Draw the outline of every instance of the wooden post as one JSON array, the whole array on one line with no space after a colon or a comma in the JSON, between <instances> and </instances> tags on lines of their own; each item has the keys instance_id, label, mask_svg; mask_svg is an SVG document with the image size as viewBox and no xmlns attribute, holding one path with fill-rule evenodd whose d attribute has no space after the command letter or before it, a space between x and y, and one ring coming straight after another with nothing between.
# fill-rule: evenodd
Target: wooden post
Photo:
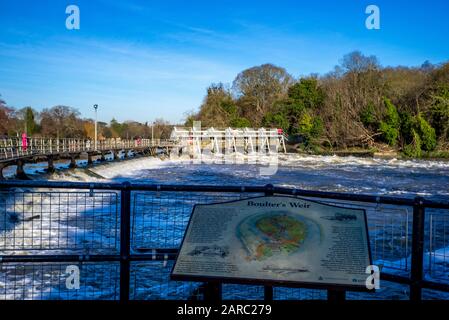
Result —
<instances>
[{"instance_id":1,"label":"wooden post","mask_svg":"<svg viewBox=\"0 0 449 320\"><path fill-rule=\"evenodd\" d=\"M69 168L76 168L77 166L76 161L76 157L78 157L74 154L71 154L70 156L71 162L70 160Z\"/></svg>"},{"instance_id":2,"label":"wooden post","mask_svg":"<svg viewBox=\"0 0 449 320\"><path fill-rule=\"evenodd\" d=\"M87 154L88 156L88 163L87 161L88 165L92 165L93 163L92 157L92 153L88 152Z\"/></svg>"},{"instance_id":3,"label":"wooden post","mask_svg":"<svg viewBox=\"0 0 449 320\"><path fill-rule=\"evenodd\" d=\"M25 163L22 159L18 159L17 162L16 177L21 180L30 180L30 179L26 174L24 170L24 167Z\"/></svg>"},{"instance_id":4,"label":"wooden post","mask_svg":"<svg viewBox=\"0 0 449 320\"><path fill-rule=\"evenodd\" d=\"M55 172L53 157L54 156L48 156L47 159L48 162L48 166L46 170L48 173L52 173Z\"/></svg>"}]
</instances>

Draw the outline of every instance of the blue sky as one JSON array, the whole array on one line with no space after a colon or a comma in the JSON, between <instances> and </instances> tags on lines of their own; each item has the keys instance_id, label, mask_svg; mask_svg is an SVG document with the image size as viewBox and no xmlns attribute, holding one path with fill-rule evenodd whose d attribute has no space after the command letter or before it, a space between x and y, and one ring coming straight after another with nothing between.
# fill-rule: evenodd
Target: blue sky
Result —
<instances>
[{"instance_id":1,"label":"blue sky","mask_svg":"<svg viewBox=\"0 0 449 320\"><path fill-rule=\"evenodd\" d=\"M190 1L90 0L50 1L0 0L0 93L9 105L16 107L32 106L38 110L60 104L77 107L84 117L93 117L93 104L99 104L99 119L108 122L114 117L120 121L133 119L143 122L162 117L173 122L181 122L186 111L198 108L210 83L217 82L231 83L238 73L246 68L265 63L272 63L284 67L295 77L312 73L325 73L333 69L344 54L358 49L364 53L377 55L382 65L396 65L417 66L427 60L437 63L449 60L449 1L360 1L354 0L332 1L304 1L296 0L258 1L252 0ZM381 30L365 29L365 9L370 3L380 7ZM66 6L73 3L80 8L80 30L66 30Z\"/></svg>"}]
</instances>

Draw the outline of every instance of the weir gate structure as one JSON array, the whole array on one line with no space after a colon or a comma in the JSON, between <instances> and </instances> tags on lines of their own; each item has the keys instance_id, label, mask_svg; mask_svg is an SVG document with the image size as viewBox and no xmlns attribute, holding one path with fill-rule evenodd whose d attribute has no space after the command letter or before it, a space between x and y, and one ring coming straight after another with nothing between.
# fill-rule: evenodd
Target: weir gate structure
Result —
<instances>
[{"instance_id":1,"label":"weir gate structure","mask_svg":"<svg viewBox=\"0 0 449 320\"><path fill-rule=\"evenodd\" d=\"M189 152L195 156L201 154L207 149L212 153L217 154L230 154L234 153L253 154L257 152L262 153L277 153L281 152L286 153L286 145L285 147L286 136L282 129L248 128L235 129L231 128L221 129L209 128L205 129L199 128L182 128L174 127L170 138L178 143L178 147Z\"/></svg>"}]
</instances>

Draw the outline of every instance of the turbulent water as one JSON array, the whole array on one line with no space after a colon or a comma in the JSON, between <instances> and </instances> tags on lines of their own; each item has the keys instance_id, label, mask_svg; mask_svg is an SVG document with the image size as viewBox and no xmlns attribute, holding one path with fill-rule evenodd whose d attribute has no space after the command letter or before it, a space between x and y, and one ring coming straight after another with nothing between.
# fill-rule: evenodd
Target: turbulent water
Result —
<instances>
[{"instance_id":1,"label":"turbulent water","mask_svg":"<svg viewBox=\"0 0 449 320\"><path fill-rule=\"evenodd\" d=\"M278 162L278 167L273 175L261 175L260 171L267 164L224 164L196 163L188 159L180 160L161 160L157 158L143 158L117 163L113 163L95 167L91 170L107 179L162 184L200 184L223 185L264 185L268 183L279 186L329 191L390 195L412 197L418 195L434 199L445 201L449 200L449 161L406 160L327 156L281 155ZM70 171L55 179L80 180L79 172Z\"/></svg>"},{"instance_id":2,"label":"turbulent water","mask_svg":"<svg viewBox=\"0 0 449 320\"><path fill-rule=\"evenodd\" d=\"M264 163L260 164L236 163L198 163L189 159L163 160L156 158L140 158L122 162L108 163L91 168L90 170L108 179L121 181L126 180L137 182L164 184L200 184L223 185L264 185L268 183L278 186L292 187L328 191L390 195L412 197L417 195L444 201L449 200L449 161L406 160L327 156L306 156L290 154L280 155L274 175L260 175L260 169L269 166ZM70 170L45 178L61 180L92 180L93 178L87 175L81 178L82 170ZM26 164L25 170L28 174L37 179L44 173L45 164ZM5 177L12 177L15 169L14 166L5 169ZM69 163L59 162L55 166L61 170L67 167ZM77 161L80 167L86 166L86 161Z\"/></svg>"},{"instance_id":3,"label":"turbulent water","mask_svg":"<svg viewBox=\"0 0 449 320\"><path fill-rule=\"evenodd\" d=\"M35 179L82 181L129 181L138 183L171 184L246 185L264 185L268 183L279 186L318 190L410 197L423 196L429 199L449 202L449 162L412 160L384 159L326 156L291 155L280 155L276 170L270 175L260 175L261 169L266 168L266 164L249 164L240 159L242 163L197 163L187 158L181 159L138 158L119 162L108 162L88 168L83 167L85 163L79 162L80 168L73 170L61 170L51 176L43 172L44 164L26 165L25 171ZM375 262L389 268L391 273L409 273L410 248L406 239L410 234L410 210L386 208L380 210L376 207L368 209L373 256ZM186 200L159 202L157 217L151 217L155 212L138 209L149 205L155 208L154 198L150 203L137 203L135 230L142 240L142 246L148 245L175 246L179 244L192 204ZM134 277L139 279L145 290L132 289L136 298L177 298L191 295L195 287L191 290L184 285L170 285L166 280L170 266L166 266L164 273L155 278L154 268L160 271L160 266L147 265L136 268ZM425 258L426 276L440 280L448 277L449 250L447 220L449 212L434 212L436 221L443 218L444 224L435 228L431 241L432 251L427 252ZM63 238L78 245L96 246L112 236L104 231L99 232L89 225L78 226L68 210L67 217L62 217L56 226L41 224L51 231L76 229L83 237ZM403 299L408 297L407 287L390 284L385 290L374 297ZM114 298L110 290L102 290L77 296L66 292L66 298ZM225 290L225 296L236 298L246 297L246 290L234 289ZM21 229L33 228L32 221L16 225L9 222L10 232ZM315 298L321 294L303 290L292 297ZM2 294L2 274L4 277L3 287L7 287L8 270L0 272L0 299ZM108 287L103 283L114 279L95 279L91 281L94 287ZM42 200L41 205L33 198L27 205L44 207L42 203L51 203L51 199ZM105 229L112 230L113 219L102 218ZM442 294L429 292L427 297L448 298ZM278 289L277 294L288 298L293 296ZM62 296L61 291L54 294L46 294L45 298ZM76 218L83 213L85 206L76 211ZM170 215L171 222L160 216L166 213ZM62 169L68 164L60 162L57 167ZM2 244L2 232L9 232L0 230L0 252ZM11 295L5 289L4 295L11 299ZM256 288L252 298L260 295ZM102 202L91 206L105 205L103 197ZM159 234L154 243L150 243L155 235ZM11 175L14 167L5 172ZM56 234L53 239L60 239L61 235ZM154 295L150 288L157 288ZM19 297L30 297L20 293ZM38 284L43 286L43 280ZM67 200L69 208L71 203Z\"/></svg>"}]
</instances>

